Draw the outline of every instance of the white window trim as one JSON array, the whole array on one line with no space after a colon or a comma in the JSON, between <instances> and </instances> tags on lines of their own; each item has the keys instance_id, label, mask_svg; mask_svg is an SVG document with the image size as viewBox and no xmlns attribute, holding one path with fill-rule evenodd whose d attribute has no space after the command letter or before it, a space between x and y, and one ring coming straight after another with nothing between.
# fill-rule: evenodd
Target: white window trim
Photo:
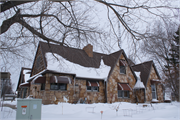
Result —
<instances>
[{"instance_id":1,"label":"white window trim","mask_svg":"<svg viewBox=\"0 0 180 120\"><path fill-rule=\"evenodd\" d=\"M151 92L155 92L155 98L153 98L153 94L152 97L152 99L155 99L157 100L157 96L156 89L156 85L155 84L151 84L154 86L155 90L156 91L152 91L152 90L151 88Z\"/></svg>"}]
</instances>

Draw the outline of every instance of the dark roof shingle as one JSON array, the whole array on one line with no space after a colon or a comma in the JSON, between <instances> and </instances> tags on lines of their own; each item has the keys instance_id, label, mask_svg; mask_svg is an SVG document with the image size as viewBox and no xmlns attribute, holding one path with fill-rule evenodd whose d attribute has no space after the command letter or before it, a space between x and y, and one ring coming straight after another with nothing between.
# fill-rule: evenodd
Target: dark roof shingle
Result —
<instances>
[{"instance_id":1,"label":"dark roof shingle","mask_svg":"<svg viewBox=\"0 0 180 120\"><path fill-rule=\"evenodd\" d=\"M160 80L160 77L154 64L153 61L148 61L146 62L132 66L131 66L133 70L133 71L137 72L141 72L140 77L141 77L141 81L144 83L145 87L146 87L148 80L151 70L152 66L154 66L154 68L156 72L156 73Z\"/></svg>"}]
</instances>

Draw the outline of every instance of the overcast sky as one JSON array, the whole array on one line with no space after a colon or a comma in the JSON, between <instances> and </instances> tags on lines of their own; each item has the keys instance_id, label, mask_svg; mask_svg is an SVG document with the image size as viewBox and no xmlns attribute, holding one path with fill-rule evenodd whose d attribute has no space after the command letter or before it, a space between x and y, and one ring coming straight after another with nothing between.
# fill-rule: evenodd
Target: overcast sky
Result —
<instances>
[{"instance_id":1,"label":"overcast sky","mask_svg":"<svg viewBox=\"0 0 180 120\"><path fill-rule=\"evenodd\" d=\"M94 21L98 22L100 27L103 29L106 29L107 22L109 25L107 14L107 10L105 6L98 3L96 4L95 4L93 9L95 14ZM19 78L21 67L26 67L31 68L32 66L33 61L34 60L30 61L25 60L24 62L20 63L17 62L19 61L13 61L11 62L16 62L11 68L9 71L11 74L11 78L13 85L14 83L13 90L16 90L17 84ZM127 56L128 56L131 49L132 41L129 41L132 39L124 35L125 36L120 39L123 39L121 43L121 48L126 52ZM117 41L113 41L112 39L111 43L110 43L113 48L110 52L111 53L119 50L120 49L118 46ZM143 27L147 27L144 25L146 24L139 21L136 25L132 26L140 31L143 31ZM178 0L173 0L169 1L167 0L167 3L165 3L170 5L170 4L174 6L179 7L180 4ZM29 50L29 56L32 60L34 58L36 50L32 52L28 47L24 49ZM147 20L149 23L147 24L151 25L151 21L156 20L154 19L149 17L149 14L144 12L145 13L140 13L145 15L143 16L147 16ZM141 61L140 61L137 59L136 63L144 62L144 61L148 60L147 57L142 58L144 57L139 53L138 53L141 58ZM102 51L102 50L98 48L98 45L94 47L94 51L104 53L104 52L107 53L107 51ZM123 30L123 26L120 25L119 34L122 34ZM178 19L176 19L176 21L180 22L180 18ZM0 22L2 24L3 19L1 19ZM137 10L137 14L140 14L139 10L138 12ZM113 14L111 10L110 13L111 14ZM0 14L2 17L3 15L4 14ZM118 20L112 19L115 21L117 21ZM128 3L127 1L123 1L123 2L127 2ZM166 12L165 10L164 8L164 12ZM128 1L130 2L132 0ZM118 25L118 24L119 23L115 24ZM92 12L93 14L93 11Z\"/></svg>"}]
</instances>

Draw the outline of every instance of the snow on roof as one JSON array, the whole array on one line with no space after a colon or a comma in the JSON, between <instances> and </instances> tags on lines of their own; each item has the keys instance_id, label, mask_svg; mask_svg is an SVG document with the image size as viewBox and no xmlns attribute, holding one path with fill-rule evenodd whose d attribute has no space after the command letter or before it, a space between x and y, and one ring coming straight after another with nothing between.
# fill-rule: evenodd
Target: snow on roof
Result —
<instances>
[{"instance_id":1,"label":"snow on roof","mask_svg":"<svg viewBox=\"0 0 180 120\"><path fill-rule=\"evenodd\" d=\"M27 81L30 77L30 74L31 70L24 70L23 69L24 79L26 83Z\"/></svg>"},{"instance_id":2,"label":"snow on roof","mask_svg":"<svg viewBox=\"0 0 180 120\"><path fill-rule=\"evenodd\" d=\"M135 70L135 73L138 79L140 79L140 76L141 72L136 72Z\"/></svg>"},{"instance_id":3,"label":"snow on roof","mask_svg":"<svg viewBox=\"0 0 180 120\"><path fill-rule=\"evenodd\" d=\"M23 82L25 83L21 83L20 86L22 85L29 84L28 82Z\"/></svg>"},{"instance_id":4,"label":"snow on roof","mask_svg":"<svg viewBox=\"0 0 180 120\"><path fill-rule=\"evenodd\" d=\"M95 78L96 78L100 79L99 78L103 79L107 78L108 75L111 68L110 66L105 65L103 60L101 58L101 63L99 68L85 67L78 64L73 63L67 60L59 55L54 53L55 57L56 55L56 58L55 58L52 53L48 52L47 54L46 52L47 68L49 70L54 70L60 72L64 72L74 74L76 74L77 77ZM57 58L58 58L58 60L56 59Z\"/></svg>"},{"instance_id":5,"label":"snow on roof","mask_svg":"<svg viewBox=\"0 0 180 120\"><path fill-rule=\"evenodd\" d=\"M44 70L30 77L27 81L30 82L28 81L40 75L46 71L48 69L44 69Z\"/></svg>"},{"instance_id":6,"label":"snow on roof","mask_svg":"<svg viewBox=\"0 0 180 120\"><path fill-rule=\"evenodd\" d=\"M151 79L154 81L161 81L158 79Z\"/></svg>"},{"instance_id":7,"label":"snow on roof","mask_svg":"<svg viewBox=\"0 0 180 120\"><path fill-rule=\"evenodd\" d=\"M32 83L36 83L34 82L40 77L42 77L41 73L40 75L39 73L32 81Z\"/></svg>"},{"instance_id":8,"label":"snow on roof","mask_svg":"<svg viewBox=\"0 0 180 120\"><path fill-rule=\"evenodd\" d=\"M142 83L144 82L142 82L138 79L133 89L136 89L145 88L144 84Z\"/></svg>"},{"instance_id":9,"label":"snow on roof","mask_svg":"<svg viewBox=\"0 0 180 120\"><path fill-rule=\"evenodd\" d=\"M135 72L135 73L137 77L137 81L133 89L138 89L145 88L144 83L143 85L143 81L142 83L141 80L140 76L141 72Z\"/></svg>"}]
</instances>

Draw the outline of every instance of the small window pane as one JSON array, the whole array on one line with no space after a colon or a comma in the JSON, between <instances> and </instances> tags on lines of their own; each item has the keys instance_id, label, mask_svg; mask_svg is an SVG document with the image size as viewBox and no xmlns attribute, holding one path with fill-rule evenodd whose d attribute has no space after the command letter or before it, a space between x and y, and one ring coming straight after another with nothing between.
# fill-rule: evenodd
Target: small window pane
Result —
<instances>
[{"instance_id":1,"label":"small window pane","mask_svg":"<svg viewBox=\"0 0 180 120\"><path fill-rule=\"evenodd\" d=\"M129 91L124 91L124 97L129 98Z\"/></svg>"},{"instance_id":2,"label":"small window pane","mask_svg":"<svg viewBox=\"0 0 180 120\"><path fill-rule=\"evenodd\" d=\"M126 74L126 67L124 66L120 66L120 73L125 74Z\"/></svg>"},{"instance_id":3,"label":"small window pane","mask_svg":"<svg viewBox=\"0 0 180 120\"><path fill-rule=\"evenodd\" d=\"M60 90L66 90L66 84L60 84Z\"/></svg>"},{"instance_id":4,"label":"small window pane","mask_svg":"<svg viewBox=\"0 0 180 120\"><path fill-rule=\"evenodd\" d=\"M151 85L152 92L153 91L155 91L155 85Z\"/></svg>"},{"instance_id":5,"label":"small window pane","mask_svg":"<svg viewBox=\"0 0 180 120\"><path fill-rule=\"evenodd\" d=\"M27 90L27 88L24 88L23 98L27 97L26 96Z\"/></svg>"},{"instance_id":6,"label":"small window pane","mask_svg":"<svg viewBox=\"0 0 180 120\"><path fill-rule=\"evenodd\" d=\"M118 90L118 97L123 97L123 91L122 90Z\"/></svg>"},{"instance_id":7,"label":"small window pane","mask_svg":"<svg viewBox=\"0 0 180 120\"><path fill-rule=\"evenodd\" d=\"M92 87L92 90L98 92L98 87Z\"/></svg>"},{"instance_id":8,"label":"small window pane","mask_svg":"<svg viewBox=\"0 0 180 120\"><path fill-rule=\"evenodd\" d=\"M45 90L45 83L42 83L41 86L41 90Z\"/></svg>"},{"instance_id":9,"label":"small window pane","mask_svg":"<svg viewBox=\"0 0 180 120\"><path fill-rule=\"evenodd\" d=\"M57 83L52 83L50 87L51 90L58 90L58 88L59 88Z\"/></svg>"},{"instance_id":10,"label":"small window pane","mask_svg":"<svg viewBox=\"0 0 180 120\"><path fill-rule=\"evenodd\" d=\"M91 91L91 86L87 86L87 91Z\"/></svg>"}]
</instances>

